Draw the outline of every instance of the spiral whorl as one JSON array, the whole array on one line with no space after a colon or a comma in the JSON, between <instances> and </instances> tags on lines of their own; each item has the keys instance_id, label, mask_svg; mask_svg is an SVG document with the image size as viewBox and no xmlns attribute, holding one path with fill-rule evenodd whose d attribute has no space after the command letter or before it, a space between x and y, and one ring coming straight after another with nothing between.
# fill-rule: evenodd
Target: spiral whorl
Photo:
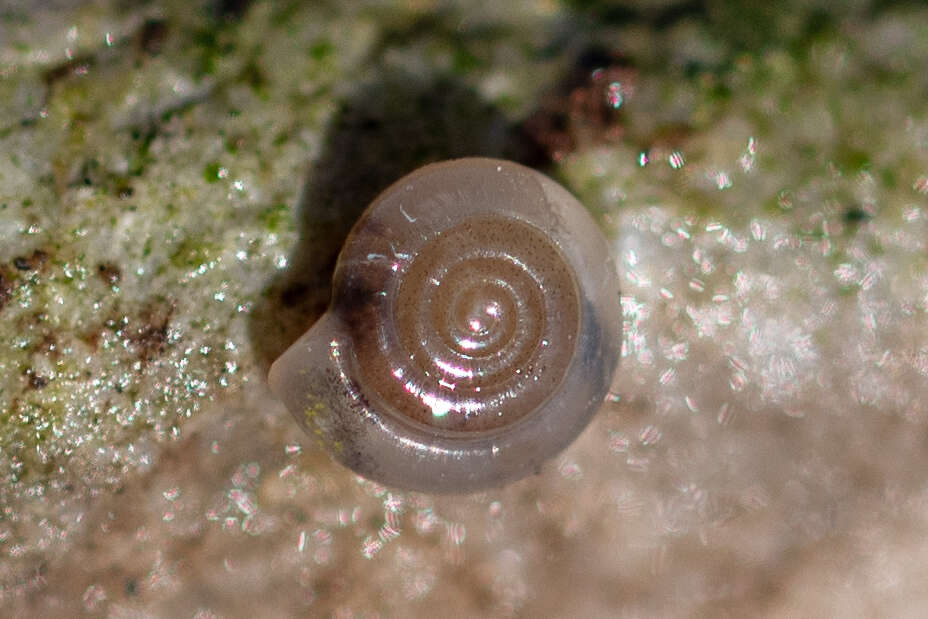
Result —
<instances>
[{"instance_id":1,"label":"spiral whorl","mask_svg":"<svg viewBox=\"0 0 928 619\"><path fill-rule=\"evenodd\" d=\"M385 312L373 318L376 324L358 324L353 336L358 344L358 365L368 385L399 413L417 422L453 431L487 430L507 425L536 409L561 382L570 357L563 352L574 347L580 309L576 284L563 255L537 228L515 219L483 215L469 218L434 237L410 260L397 269L395 280L387 286L396 289Z\"/></svg>"}]
</instances>

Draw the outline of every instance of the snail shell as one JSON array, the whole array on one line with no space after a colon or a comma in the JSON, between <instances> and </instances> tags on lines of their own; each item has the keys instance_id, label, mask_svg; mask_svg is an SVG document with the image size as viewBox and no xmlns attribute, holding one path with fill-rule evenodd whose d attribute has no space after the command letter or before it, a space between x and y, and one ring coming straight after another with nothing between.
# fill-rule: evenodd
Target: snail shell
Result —
<instances>
[{"instance_id":1,"label":"snail shell","mask_svg":"<svg viewBox=\"0 0 928 619\"><path fill-rule=\"evenodd\" d=\"M318 436L341 462L363 476L390 485L433 492L463 492L498 485L536 471L542 462L561 451L580 433L603 402L619 359L621 316L616 271L603 236L583 207L561 186L534 170L504 160L469 158L428 165L397 181L375 199L351 231L335 268L332 303L321 319L271 366L269 384L308 433Z\"/></svg>"}]
</instances>

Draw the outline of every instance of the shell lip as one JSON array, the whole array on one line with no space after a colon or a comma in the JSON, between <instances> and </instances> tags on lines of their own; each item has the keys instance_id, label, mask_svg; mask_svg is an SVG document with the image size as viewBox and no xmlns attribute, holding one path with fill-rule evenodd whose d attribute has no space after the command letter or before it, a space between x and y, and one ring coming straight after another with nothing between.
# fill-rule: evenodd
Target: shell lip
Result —
<instances>
[{"instance_id":1,"label":"shell lip","mask_svg":"<svg viewBox=\"0 0 928 619\"><path fill-rule=\"evenodd\" d=\"M415 424L400 414L375 406L373 396L351 382L350 355L334 357L330 354L324 358L328 362L295 369L290 357L329 346L341 336L336 334L338 318L327 312L314 327L272 366L269 380L271 387L285 402L298 422L310 436L317 436L337 460L364 477L396 487L438 493L462 493L496 487L534 473L543 462L558 453L576 438L602 405L616 366L597 384L591 384L583 370L589 364L599 367L600 359L585 358L577 350L570 364L568 377L585 375L585 381L574 378L568 390L554 393L543 407L503 427L480 432L441 435L423 424ZM320 388L315 392L325 404L325 417L306 415L306 402L295 401L287 383L315 377ZM342 406L339 402L346 392L355 395L356 406ZM337 383L326 379L325 375L338 377ZM587 332L587 340L598 339Z\"/></svg>"}]
</instances>

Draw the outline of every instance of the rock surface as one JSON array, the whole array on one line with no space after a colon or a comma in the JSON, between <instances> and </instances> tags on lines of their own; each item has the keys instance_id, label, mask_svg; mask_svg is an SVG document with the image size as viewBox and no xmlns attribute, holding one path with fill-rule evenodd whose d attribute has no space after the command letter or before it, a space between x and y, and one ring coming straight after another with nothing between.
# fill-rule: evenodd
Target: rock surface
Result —
<instances>
[{"instance_id":1,"label":"rock surface","mask_svg":"<svg viewBox=\"0 0 928 619\"><path fill-rule=\"evenodd\" d=\"M593 1L436 2L18 2L0 3L0 612L12 616L433 616L437 608L457 616L907 616L928 604L928 485L928 107L928 10L918 4L856 2L826 10L795 4L641 1L623 7ZM266 367L326 306L331 265L351 222L381 188L424 162L464 155L502 156L533 165L555 176L582 198L611 238L620 272L625 328L622 365L608 404L576 444L538 476L495 491L464 497L434 497L382 488L346 472L303 435L265 386Z\"/></svg>"}]
</instances>

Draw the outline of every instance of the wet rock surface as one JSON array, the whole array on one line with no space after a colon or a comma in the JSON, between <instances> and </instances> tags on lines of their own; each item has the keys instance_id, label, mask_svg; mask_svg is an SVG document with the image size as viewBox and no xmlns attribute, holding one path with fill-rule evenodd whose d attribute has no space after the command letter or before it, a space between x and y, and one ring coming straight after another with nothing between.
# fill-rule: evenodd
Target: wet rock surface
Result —
<instances>
[{"instance_id":1,"label":"wet rock surface","mask_svg":"<svg viewBox=\"0 0 928 619\"><path fill-rule=\"evenodd\" d=\"M0 613L15 616L432 616L437 607L465 616L902 615L925 604L928 450L928 114L925 109L928 13L916 3L863 3L827 11L747 3L740 14L720 2L641 2L621 11L599 2L439 3L113 2L0 3L0 560ZM386 184L427 161L477 154L512 158L552 174L582 199L611 239L620 273L624 319L623 359L608 403L576 444L537 476L498 490L460 498L396 492L352 476L303 435L265 386L265 368L326 306L332 260L356 215Z\"/></svg>"}]
</instances>

